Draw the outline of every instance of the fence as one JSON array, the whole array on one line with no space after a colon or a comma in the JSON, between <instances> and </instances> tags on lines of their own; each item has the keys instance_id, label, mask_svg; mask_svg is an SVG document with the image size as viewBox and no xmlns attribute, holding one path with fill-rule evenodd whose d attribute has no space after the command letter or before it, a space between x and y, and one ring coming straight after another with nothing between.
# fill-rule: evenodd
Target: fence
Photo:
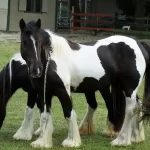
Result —
<instances>
[{"instance_id":1,"label":"fence","mask_svg":"<svg viewBox=\"0 0 150 150\"><path fill-rule=\"evenodd\" d=\"M127 16L122 17L116 16L113 14L109 14L91 13L72 13L71 26L71 30L91 30L96 32L97 34L97 31L101 31L114 32L121 29L122 30L123 26L130 26L130 30L132 31L122 31L123 32L130 32L135 31L139 33L137 34L141 34L143 31L145 36L146 36L149 34L150 24L150 16L141 18L133 17L125 17ZM78 25L75 24L78 23Z\"/></svg>"},{"instance_id":2,"label":"fence","mask_svg":"<svg viewBox=\"0 0 150 150\"><path fill-rule=\"evenodd\" d=\"M71 26L71 30L88 30L97 31L99 30L104 31L111 32L113 31L114 19L113 14L108 14L92 13L72 13ZM76 25L78 22L78 26Z\"/></svg>"}]
</instances>

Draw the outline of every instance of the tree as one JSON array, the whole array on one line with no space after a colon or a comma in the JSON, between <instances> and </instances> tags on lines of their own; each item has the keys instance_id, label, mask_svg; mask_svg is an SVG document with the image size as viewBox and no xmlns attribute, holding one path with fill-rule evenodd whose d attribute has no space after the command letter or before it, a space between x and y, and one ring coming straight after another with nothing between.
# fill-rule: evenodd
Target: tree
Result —
<instances>
[{"instance_id":1,"label":"tree","mask_svg":"<svg viewBox=\"0 0 150 150\"><path fill-rule=\"evenodd\" d=\"M116 2L118 6L119 9L122 10L125 15L130 16L134 16L135 14L135 0L116 0Z\"/></svg>"}]
</instances>

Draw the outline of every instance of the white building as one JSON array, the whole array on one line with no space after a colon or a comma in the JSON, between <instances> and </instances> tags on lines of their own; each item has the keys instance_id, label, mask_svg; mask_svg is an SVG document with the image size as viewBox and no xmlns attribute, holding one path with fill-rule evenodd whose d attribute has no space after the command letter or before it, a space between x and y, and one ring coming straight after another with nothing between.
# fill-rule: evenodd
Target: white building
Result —
<instances>
[{"instance_id":1,"label":"white building","mask_svg":"<svg viewBox=\"0 0 150 150\"><path fill-rule=\"evenodd\" d=\"M0 30L3 31L19 31L19 22L22 17L25 21L36 20L39 18L42 20L42 27L51 29L53 31L55 30L56 16L56 0L0 0Z\"/></svg>"}]
</instances>

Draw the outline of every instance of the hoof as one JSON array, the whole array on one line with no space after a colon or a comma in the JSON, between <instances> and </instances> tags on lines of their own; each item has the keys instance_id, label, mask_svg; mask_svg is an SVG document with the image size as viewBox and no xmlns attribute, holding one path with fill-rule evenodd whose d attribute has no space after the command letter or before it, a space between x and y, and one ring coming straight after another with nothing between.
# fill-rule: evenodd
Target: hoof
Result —
<instances>
[{"instance_id":1,"label":"hoof","mask_svg":"<svg viewBox=\"0 0 150 150\"><path fill-rule=\"evenodd\" d=\"M131 142L128 142L124 140L121 140L117 138L118 139L116 139L111 142L111 146L127 146L131 145Z\"/></svg>"},{"instance_id":2,"label":"hoof","mask_svg":"<svg viewBox=\"0 0 150 150\"><path fill-rule=\"evenodd\" d=\"M24 140L28 141L32 139L32 132L26 131L26 132L20 129L14 134L13 139L18 140Z\"/></svg>"},{"instance_id":3,"label":"hoof","mask_svg":"<svg viewBox=\"0 0 150 150\"><path fill-rule=\"evenodd\" d=\"M35 136L39 136L41 133L41 129L39 127L34 133Z\"/></svg>"},{"instance_id":4,"label":"hoof","mask_svg":"<svg viewBox=\"0 0 150 150\"><path fill-rule=\"evenodd\" d=\"M53 145L49 142L45 140L45 141L41 138L40 138L35 141L31 143L31 146L35 148L51 148L52 146Z\"/></svg>"},{"instance_id":5,"label":"hoof","mask_svg":"<svg viewBox=\"0 0 150 150\"><path fill-rule=\"evenodd\" d=\"M81 141L79 140L77 140L69 139L68 138L64 140L62 144L63 147L79 147L81 145Z\"/></svg>"},{"instance_id":6,"label":"hoof","mask_svg":"<svg viewBox=\"0 0 150 150\"><path fill-rule=\"evenodd\" d=\"M136 143L140 143L146 140L145 139L143 136L143 138L139 136L135 138L136 137L133 137L131 138L131 142Z\"/></svg>"},{"instance_id":7,"label":"hoof","mask_svg":"<svg viewBox=\"0 0 150 150\"><path fill-rule=\"evenodd\" d=\"M108 130L105 130L103 133L104 136L109 137L117 137L119 133L119 132L112 131Z\"/></svg>"},{"instance_id":8,"label":"hoof","mask_svg":"<svg viewBox=\"0 0 150 150\"><path fill-rule=\"evenodd\" d=\"M88 124L81 124L79 127L79 131L80 135L93 135L94 133L94 127L92 122Z\"/></svg>"}]
</instances>

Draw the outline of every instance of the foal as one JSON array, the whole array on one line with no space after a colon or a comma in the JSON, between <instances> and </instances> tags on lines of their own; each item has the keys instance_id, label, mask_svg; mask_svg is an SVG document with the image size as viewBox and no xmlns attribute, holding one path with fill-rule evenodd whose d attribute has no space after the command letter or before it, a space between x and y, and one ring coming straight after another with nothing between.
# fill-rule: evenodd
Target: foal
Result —
<instances>
[{"instance_id":1,"label":"foal","mask_svg":"<svg viewBox=\"0 0 150 150\"><path fill-rule=\"evenodd\" d=\"M71 98L71 92L70 87L72 86L76 91L93 92L97 90L102 92L112 86L112 94L117 103L122 102L125 98L126 102L125 117L123 125L117 138L112 141L112 145L125 146L129 145L133 142L140 142L144 140L144 131L142 122L139 124L140 113L136 113L136 110L140 107L137 99L136 94L145 72L147 63L149 62L149 54L142 44L137 42L133 39L123 36L112 36L98 41L92 46L87 46L72 42L54 34L48 30L41 29L41 24L40 20L26 24L23 19L20 20L21 38L21 55L26 62L29 69L29 73L34 87L37 90L41 100L41 135L36 141L31 144L35 147L52 147L52 140L53 128L51 112L51 101L49 100L54 94L58 97L61 103L65 117L68 123L68 137L63 141L62 145L65 147L75 147L80 146L81 142L76 119L76 114L73 108Z\"/></svg>"}]
</instances>

